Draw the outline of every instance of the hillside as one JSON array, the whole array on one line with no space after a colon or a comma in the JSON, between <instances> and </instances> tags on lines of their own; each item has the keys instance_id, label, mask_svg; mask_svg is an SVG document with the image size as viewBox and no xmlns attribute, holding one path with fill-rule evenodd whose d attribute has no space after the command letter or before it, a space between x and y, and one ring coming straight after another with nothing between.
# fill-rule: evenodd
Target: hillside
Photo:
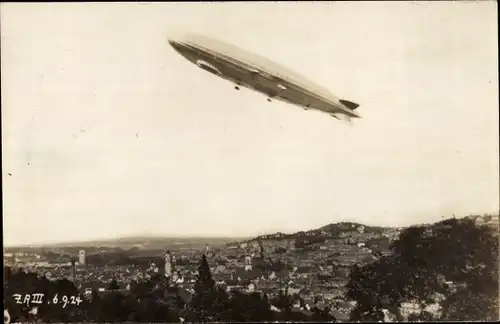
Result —
<instances>
[{"instance_id":1,"label":"hillside","mask_svg":"<svg viewBox=\"0 0 500 324\"><path fill-rule=\"evenodd\" d=\"M261 235L254 238L242 241L238 241L226 244L228 246L240 245L246 243L253 246L263 246L266 250L268 245L275 247L278 246L287 249L293 246L301 245L301 242L316 243L323 242L329 239L341 239L355 235L356 236L360 234L371 236L374 240L378 237L397 237L398 233L408 227L401 227L397 228L393 227L371 226L367 226L363 224L351 222L340 222L326 225L319 228L306 231L300 231L293 233L285 233L279 232L272 234ZM486 214L484 215L471 215L463 217L473 220L477 225L486 225L498 229L499 219L499 214ZM432 224L416 224L414 225L429 226Z\"/></svg>"},{"instance_id":2,"label":"hillside","mask_svg":"<svg viewBox=\"0 0 500 324\"><path fill-rule=\"evenodd\" d=\"M294 239L308 237L337 238L352 232L354 231L367 233L380 234L391 230L391 227L379 227L367 226L359 223L345 222L341 222L337 223L332 223L319 228L306 231L301 231L289 234L278 232L278 233L262 235L247 241L248 242L259 240L267 240Z\"/></svg>"},{"instance_id":3,"label":"hillside","mask_svg":"<svg viewBox=\"0 0 500 324\"><path fill-rule=\"evenodd\" d=\"M332 223L319 228L306 231L300 231L293 233L288 233L277 232L277 233L261 235L241 242L248 242L271 240L275 241L284 240L290 240L310 237L327 239L330 238L338 238L348 235L353 232L374 234L379 235L386 233L403 230L406 227L394 228L396 227L368 226L363 224L351 222L341 222L337 223ZM499 214L486 214L484 215L471 215L463 217L470 219L479 224L499 224ZM414 224L418 225L428 226L432 224ZM229 244L238 244L238 242L233 241Z\"/></svg>"},{"instance_id":4,"label":"hillside","mask_svg":"<svg viewBox=\"0 0 500 324\"><path fill-rule=\"evenodd\" d=\"M303 252L320 250L332 245L355 245L359 242L365 242L367 245L376 250L387 250L391 239L397 237L402 229L398 228L371 226L367 226L359 223L347 222L340 222L326 225L319 228L306 231L300 231L288 234L280 232L272 234L262 235L248 240L230 243L226 245L229 248L238 248L245 249L249 252L269 254L270 253L283 253L287 251Z\"/></svg>"}]
</instances>

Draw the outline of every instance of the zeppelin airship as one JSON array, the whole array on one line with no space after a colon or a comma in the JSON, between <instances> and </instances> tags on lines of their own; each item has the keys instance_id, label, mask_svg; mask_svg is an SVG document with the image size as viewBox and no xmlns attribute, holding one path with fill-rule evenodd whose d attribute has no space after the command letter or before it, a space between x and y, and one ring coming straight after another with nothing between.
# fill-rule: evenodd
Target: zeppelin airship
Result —
<instances>
[{"instance_id":1,"label":"zeppelin airship","mask_svg":"<svg viewBox=\"0 0 500 324\"><path fill-rule=\"evenodd\" d=\"M299 106L306 110L313 109L327 113L340 120L350 122L352 118L362 117L355 111L359 105L352 101L338 98L323 87L307 79L303 76L263 57L246 51L238 47L216 39L196 34L188 33L169 38L168 42L178 53L201 68L233 83L236 90L240 90L240 87L245 87L266 95L269 102L273 99L279 100Z\"/></svg>"}]
</instances>

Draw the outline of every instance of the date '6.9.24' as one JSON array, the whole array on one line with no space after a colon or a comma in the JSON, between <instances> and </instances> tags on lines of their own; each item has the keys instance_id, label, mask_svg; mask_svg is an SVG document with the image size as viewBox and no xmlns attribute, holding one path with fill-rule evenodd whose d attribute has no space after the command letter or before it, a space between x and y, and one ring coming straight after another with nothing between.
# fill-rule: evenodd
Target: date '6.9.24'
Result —
<instances>
[{"instance_id":1,"label":"date '6.9.24'","mask_svg":"<svg viewBox=\"0 0 500 324\"><path fill-rule=\"evenodd\" d=\"M60 305L63 309L69 305L74 305L79 306L82 301L80 296L75 296L71 295L71 296L64 295L60 296L56 293L52 298L46 296L42 293L34 293L30 294L14 294L12 295L17 305L18 304L24 304L28 306L34 305L47 304L51 304Z\"/></svg>"}]
</instances>

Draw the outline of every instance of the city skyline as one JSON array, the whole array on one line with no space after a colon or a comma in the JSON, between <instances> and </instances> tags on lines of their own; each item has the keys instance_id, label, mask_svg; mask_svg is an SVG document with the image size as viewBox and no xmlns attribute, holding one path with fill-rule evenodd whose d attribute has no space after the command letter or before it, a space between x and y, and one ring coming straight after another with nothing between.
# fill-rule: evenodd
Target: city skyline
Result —
<instances>
[{"instance_id":1,"label":"city skyline","mask_svg":"<svg viewBox=\"0 0 500 324\"><path fill-rule=\"evenodd\" d=\"M75 241L140 235L246 237L279 232L290 233L344 221L383 226L404 226L438 221L447 217L498 212L498 87L497 16L494 2L396 3L237 3L187 4L175 3L1 4L2 49L4 244L12 245L53 241ZM218 38L276 61L330 89L335 95L358 102L361 118L348 128L329 116L277 102L268 103L262 95L246 91L233 91L233 86L188 63L167 45L168 34L179 29Z\"/></svg>"},{"instance_id":2,"label":"city skyline","mask_svg":"<svg viewBox=\"0 0 500 324\"><path fill-rule=\"evenodd\" d=\"M221 244L233 243L243 242L249 240L254 240L264 236L273 235L279 233L287 235L292 235L297 234L302 231L304 232L318 230L322 227L334 224L341 224L335 223L326 224L317 228L309 228L294 232L261 232L246 236L230 235L223 236L211 235L207 236L199 235L200 236L167 234L159 232L157 233L149 233L124 236L110 237L98 237L87 240L59 240L36 242L32 242L17 244L4 244L5 248L42 247L54 247L83 246L87 245L91 246L96 244L104 246L108 245L113 246L121 247L130 245L133 240L137 244L142 244L151 239L156 240L177 240L181 241L186 240L206 240L206 244L210 245L221 246ZM352 223L363 226L380 227L388 229L401 229L413 226L427 226L430 224L420 223L410 224L406 226L385 226L374 224L370 224ZM437 222L453 218L461 219L461 218L481 216L480 217L488 216L499 217L499 213L485 213L481 214L477 213L461 217L454 215L434 220ZM164 244L169 247L173 242ZM210 240L218 240L215 243ZM219 240L227 240L223 243ZM204 245L202 249L207 248Z\"/></svg>"}]
</instances>

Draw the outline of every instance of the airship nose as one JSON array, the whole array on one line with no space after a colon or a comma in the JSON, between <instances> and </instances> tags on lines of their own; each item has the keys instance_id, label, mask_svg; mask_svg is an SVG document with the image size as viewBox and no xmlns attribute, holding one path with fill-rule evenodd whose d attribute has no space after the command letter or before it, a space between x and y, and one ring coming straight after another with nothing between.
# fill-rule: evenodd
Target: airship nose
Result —
<instances>
[{"instance_id":1,"label":"airship nose","mask_svg":"<svg viewBox=\"0 0 500 324\"><path fill-rule=\"evenodd\" d=\"M180 50L182 46L180 42L176 40L172 39L168 39L168 42L175 50L180 51Z\"/></svg>"},{"instance_id":2,"label":"airship nose","mask_svg":"<svg viewBox=\"0 0 500 324\"><path fill-rule=\"evenodd\" d=\"M173 47L176 51L180 51L182 49L184 42L186 38L185 33L177 30L172 30L174 31L170 31L167 35L167 38L169 45Z\"/></svg>"}]
</instances>

